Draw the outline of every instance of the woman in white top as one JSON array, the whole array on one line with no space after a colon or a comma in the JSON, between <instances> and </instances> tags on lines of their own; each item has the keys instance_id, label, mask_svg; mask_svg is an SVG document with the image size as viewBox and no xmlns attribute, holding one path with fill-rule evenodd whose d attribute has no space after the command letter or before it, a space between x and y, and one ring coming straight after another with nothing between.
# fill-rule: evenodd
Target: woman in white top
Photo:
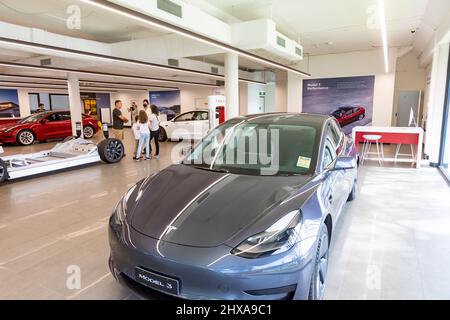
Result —
<instances>
[{"instance_id":1,"label":"woman in white top","mask_svg":"<svg viewBox=\"0 0 450 320\"><path fill-rule=\"evenodd\" d=\"M151 114L149 118L151 134L150 132L150 143L153 138L154 141L156 150L155 151L155 158L158 159L159 157L159 119L158 117L159 113L158 109L156 105L151 105L150 110L151 108Z\"/></svg>"},{"instance_id":2,"label":"woman in white top","mask_svg":"<svg viewBox=\"0 0 450 320\"><path fill-rule=\"evenodd\" d=\"M145 145L146 155L146 159L149 160L150 158L150 150L149 146L150 142L150 134L149 121L146 113L143 109L139 113L139 123L137 128L136 128L139 132L140 133L138 149L136 155L136 161L139 161L142 150L142 149Z\"/></svg>"}]
</instances>

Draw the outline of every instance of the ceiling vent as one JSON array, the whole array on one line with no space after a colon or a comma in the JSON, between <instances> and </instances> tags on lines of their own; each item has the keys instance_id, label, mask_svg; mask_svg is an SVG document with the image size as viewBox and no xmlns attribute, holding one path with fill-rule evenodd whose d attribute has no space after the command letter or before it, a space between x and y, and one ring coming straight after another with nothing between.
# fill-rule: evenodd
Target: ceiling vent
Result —
<instances>
[{"instance_id":1,"label":"ceiling vent","mask_svg":"<svg viewBox=\"0 0 450 320\"><path fill-rule=\"evenodd\" d=\"M303 57L303 49L299 47L296 47L295 50L296 54L301 57Z\"/></svg>"},{"instance_id":2,"label":"ceiling vent","mask_svg":"<svg viewBox=\"0 0 450 320\"><path fill-rule=\"evenodd\" d=\"M171 66L175 67L179 67L179 61L176 59L168 59L168 65Z\"/></svg>"},{"instance_id":3,"label":"ceiling vent","mask_svg":"<svg viewBox=\"0 0 450 320\"><path fill-rule=\"evenodd\" d=\"M49 58L45 59L41 59L40 61L40 65L42 66L46 66L51 65L51 59Z\"/></svg>"},{"instance_id":4,"label":"ceiling vent","mask_svg":"<svg viewBox=\"0 0 450 320\"><path fill-rule=\"evenodd\" d=\"M225 86L225 81L220 80L216 80L216 85L221 86Z\"/></svg>"},{"instance_id":5,"label":"ceiling vent","mask_svg":"<svg viewBox=\"0 0 450 320\"><path fill-rule=\"evenodd\" d=\"M211 73L218 74L219 73L219 69L216 67L211 67Z\"/></svg>"},{"instance_id":6,"label":"ceiling vent","mask_svg":"<svg viewBox=\"0 0 450 320\"><path fill-rule=\"evenodd\" d=\"M182 7L179 5L171 1L167 0L157 0L157 8L170 14L176 16L180 18L182 18Z\"/></svg>"},{"instance_id":7,"label":"ceiling vent","mask_svg":"<svg viewBox=\"0 0 450 320\"><path fill-rule=\"evenodd\" d=\"M286 47L286 40L283 38L279 36L277 36L277 44L282 47Z\"/></svg>"}]
</instances>

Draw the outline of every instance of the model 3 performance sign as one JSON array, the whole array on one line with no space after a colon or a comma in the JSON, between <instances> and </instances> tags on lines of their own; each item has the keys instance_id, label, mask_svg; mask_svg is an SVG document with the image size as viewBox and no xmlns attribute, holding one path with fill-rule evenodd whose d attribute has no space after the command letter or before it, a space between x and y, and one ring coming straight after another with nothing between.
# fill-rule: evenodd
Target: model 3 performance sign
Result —
<instances>
[{"instance_id":1,"label":"model 3 performance sign","mask_svg":"<svg viewBox=\"0 0 450 320\"><path fill-rule=\"evenodd\" d=\"M148 287L161 291L174 295L179 295L179 283L177 280L162 276L145 270L140 268L135 268L135 277L136 281Z\"/></svg>"}]
</instances>

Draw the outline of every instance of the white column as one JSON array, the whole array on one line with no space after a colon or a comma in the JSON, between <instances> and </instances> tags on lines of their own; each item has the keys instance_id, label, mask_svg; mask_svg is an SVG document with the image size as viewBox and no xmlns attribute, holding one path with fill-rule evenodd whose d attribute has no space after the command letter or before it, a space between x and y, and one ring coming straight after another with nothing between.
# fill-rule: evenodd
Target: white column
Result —
<instances>
[{"instance_id":1,"label":"white column","mask_svg":"<svg viewBox=\"0 0 450 320\"><path fill-rule=\"evenodd\" d=\"M427 115L427 124L425 136L425 152L429 157L430 164L438 164L439 160L441 136L446 89L449 51L449 43L436 46L433 58L430 88L430 98Z\"/></svg>"},{"instance_id":2,"label":"white column","mask_svg":"<svg viewBox=\"0 0 450 320\"><path fill-rule=\"evenodd\" d=\"M234 117L239 116L239 65L238 56L236 53L228 52L225 55L225 85L226 107L226 120Z\"/></svg>"},{"instance_id":3,"label":"white column","mask_svg":"<svg viewBox=\"0 0 450 320\"><path fill-rule=\"evenodd\" d=\"M68 77L68 85L69 101L71 117L72 128L72 132L75 137L76 133L76 122L80 122L82 125L82 120L81 99L79 85L79 80L77 75L69 72Z\"/></svg>"},{"instance_id":4,"label":"white column","mask_svg":"<svg viewBox=\"0 0 450 320\"><path fill-rule=\"evenodd\" d=\"M302 89L303 83L303 77L299 75L292 72L288 72L287 95L287 112L291 112L298 113L302 112L302 95L303 87Z\"/></svg>"}]
</instances>

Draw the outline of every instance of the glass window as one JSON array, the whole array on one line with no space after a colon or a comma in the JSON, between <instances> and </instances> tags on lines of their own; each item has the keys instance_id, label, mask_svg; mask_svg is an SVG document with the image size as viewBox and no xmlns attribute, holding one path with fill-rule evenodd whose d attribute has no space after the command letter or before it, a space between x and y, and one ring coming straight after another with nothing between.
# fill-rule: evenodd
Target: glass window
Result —
<instances>
[{"instance_id":1,"label":"glass window","mask_svg":"<svg viewBox=\"0 0 450 320\"><path fill-rule=\"evenodd\" d=\"M325 141L324 151L323 155L322 168L324 169L329 167L337 157L337 145L335 141L335 135L332 130L333 126L330 125L327 130Z\"/></svg>"},{"instance_id":2,"label":"glass window","mask_svg":"<svg viewBox=\"0 0 450 320\"><path fill-rule=\"evenodd\" d=\"M216 128L203 139L183 162L187 165L192 165L208 169L228 171L232 173L254 175L281 175L310 174L316 167L318 143L320 134L315 128L305 124L282 124L253 121L247 122L229 122Z\"/></svg>"},{"instance_id":3,"label":"glass window","mask_svg":"<svg viewBox=\"0 0 450 320\"><path fill-rule=\"evenodd\" d=\"M71 117L70 112L61 112L60 115L62 121L71 120Z\"/></svg>"},{"instance_id":4,"label":"glass window","mask_svg":"<svg viewBox=\"0 0 450 320\"><path fill-rule=\"evenodd\" d=\"M50 114L46 119L50 122L53 122L62 121L62 117L60 113L54 113Z\"/></svg>"},{"instance_id":5,"label":"glass window","mask_svg":"<svg viewBox=\"0 0 450 320\"><path fill-rule=\"evenodd\" d=\"M30 93L29 95L30 107L31 113L33 113L38 110L40 101L38 93Z\"/></svg>"},{"instance_id":6,"label":"glass window","mask_svg":"<svg viewBox=\"0 0 450 320\"><path fill-rule=\"evenodd\" d=\"M190 121L195 120L194 113L195 112L189 112L187 113L179 115L181 116L176 117L174 121Z\"/></svg>"},{"instance_id":7,"label":"glass window","mask_svg":"<svg viewBox=\"0 0 450 320\"><path fill-rule=\"evenodd\" d=\"M50 100L51 110L65 110L69 109L69 100L68 95L56 94L50 94Z\"/></svg>"}]
</instances>

